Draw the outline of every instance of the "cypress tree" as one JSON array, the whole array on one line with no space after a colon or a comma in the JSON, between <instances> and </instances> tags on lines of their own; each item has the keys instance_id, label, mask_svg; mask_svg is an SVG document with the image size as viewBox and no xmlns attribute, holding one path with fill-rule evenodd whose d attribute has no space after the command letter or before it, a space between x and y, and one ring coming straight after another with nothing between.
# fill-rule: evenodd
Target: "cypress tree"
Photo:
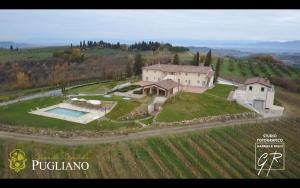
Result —
<instances>
[{"instance_id":1,"label":"cypress tree","mask_svg":"<svg viewBox=\"0 0 300 188\"><path fill-rule=\"evenodd\" d=\"M211 55L211 51L210 49L206 56L204 66L210 66L211 64L212 59Z\"/></svg>"},{"instance_id":2,"label":"cypress tree","mask_svg":"<svg viewBox=\"0 0 300 188\"><path fill-rule=\"evenodd\" d=\"M219 58L218 58L215 71L214 80L214 84L216 82L218 78L220 73L220 69L222 62L223 61Z\"/></svg>"},{"instance_id":3,"label":"cypress tree","mask_svg":"<svg viewBox=\"0 0 300 188\"><path fill-rule=\"evenodd\" d=\"M200 61L199 56L199 52L197 52L196 55L196 66L199 66L199 59Z\"/></svg>"}]
</instances>

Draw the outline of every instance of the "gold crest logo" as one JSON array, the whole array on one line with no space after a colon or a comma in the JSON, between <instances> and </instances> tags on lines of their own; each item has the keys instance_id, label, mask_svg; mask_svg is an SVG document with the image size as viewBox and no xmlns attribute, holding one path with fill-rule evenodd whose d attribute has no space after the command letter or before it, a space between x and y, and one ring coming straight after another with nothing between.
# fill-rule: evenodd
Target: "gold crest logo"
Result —
<instances>
[{"instance_id":1,"label":"gold crest logo","mask_svg":"<svg viewBox=\"0 0 300 188\"><path fill-rule=\"evenodd\" d=\"M12 171L13 170L18 173L19 172L24 169L25 169L26 165L26 161L27 161L25 154L22 150L18 149L13 150L10 154L10 158L8 159L9 163L9 167Z\"/></svg>"}]
</instances>

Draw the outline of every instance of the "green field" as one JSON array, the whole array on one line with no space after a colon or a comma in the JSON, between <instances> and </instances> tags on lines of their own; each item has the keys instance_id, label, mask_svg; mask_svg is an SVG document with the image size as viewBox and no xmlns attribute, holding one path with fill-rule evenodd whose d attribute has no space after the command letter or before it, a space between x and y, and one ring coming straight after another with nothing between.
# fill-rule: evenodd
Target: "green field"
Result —
<instances>
[{"instance_id":1,"label":"green field","mask_svg":"<svg viewBox=\"0 0 300 188\"><path fill-rule=\"evenodd\" d=\"M13 51L0 49L0 63L7 62L19 61L28 60L44 60L49 58L53 56L53 52L59 50L65 49L68 47L46 47L42 48L37 48L25 49L21 49L18 51Z\"/></svg>"},{"instance_id":2,"label":"green field","mask_svg":"<svg viewBox=\"0 0 300 188\"><path fill-rule=\"evenodd\" d=\"M261 138L263 133L271 133L276 134L284 140L286 151L285 166L286 170L278 171L271 171L267 178L298 178L300 175L300 156L297 154L300 149L300 140L298 139L300 132L300 119L284 119L279 121L268 123L231 126L227 127L206 129L202 131L161 137L154 137L132 141L123 142L114 144L77 146L73 147L40 144L32 142L26 142L6 140L0 140L0 177L5 178L266 178L266 173L264 170L261 175L257 177L257 172L254 168L254 161L255 157L254 146L257 138ZM29 167L17 174L9 169L7 157L10 151L16 148L20 148L25 152L28 162L28 167L31 160L39 156L49 158L58 158L62 160L67 156L80 158L84 157L90 163L90 169L87 171L32 171Z\"/></svg>"},{"instance_id":3,"label":"green field","mask_svg":"<svg viewBox=\"0 0 300 188\"><path fill-rule=\"evenodd\" d=\"M139 127L134 123L117 123L109 121L110 120L94 121L85 125L78 124L71 122L30 114L28 112L37 108L37 107L42 108L62 102L65 99L62 97L45 97L43 98L35 99L22 102L0 107L0 123L12 125L21 126L41 128L52 128L55 130L79 130L83 129L106 130L111 130L119 128L130 128ZM113 96L111 98L107 98L100 96L95 96L91 97L82 97L88 99L94 99L106 101L118 101L117 106L110 112L105 116L112 120L117 120L124 115L128 114L138 106L140 105L140 102L131 100L123 100L121 97Z\"/></svg>"},{"instance_id":4,"label":"green field","mask_svg":"<svg viewBox=\"0 0 300 188\"><path fill-rule=\"evenodd\" d=\"M258 76L264 76L268 77L271 76L275 76L284 77L290 79L294 79L298 77L298 73L297 71L293 71L289 68L287 66L281 65L276 65L271 63L254 61L252 60L245 60L235 59L228 57L224 57L223 60L220 71L220 76L224 78L235 80L241 82L245 81L248 78ZM215 69L216 63L216 58L214 58L213 61L213 66Z\"/></svg>"},{"instance_id":5,"label":"green field","mask_svg":"<svg viewBox=\"0 0 300 188\"><path fill-rule=\"evenodd\" d=\"M67 93L70 94L79 94L77 93L86 94L104 94L110 90L117 85L120 84L128 82L128 81L123 80L125 81L112 81L100 83L88 85L87 86L77 87L73 89L68 90Z\"/></svg>"},{"instance_id":6,"label":"green field","mask_svg":"<svg viewBox=\"0 0 300 188\"><path fill-rule=\"evenodd\" d=\"M201 117L228 114L233 114L237 113L248 112L249 110L241 106L234 102L227 101L227 97L230 91L234 89L234 87L225 85L218 84L212 89L208 90L205 92L200 94L183 92L178 94L173 98L168 99L162 107L162 111L157 116L156 120L160 122L172 122L177 121L188 120Z\"/></svg>"},{"instance_id":7,"label":"green field","mask_svg":"<svg viewBox=\"0 0 300 188\"><path fill-rule=\"evenodd\" d=\"M59 89L59 87L57 86L47 86L43 87L34 88L18 90L4 92L0 92L0 102L11 100L28 95L29 95L41 92L45 92L50 90ZM2 99L4 100L1 100Z\"/></svg>"}]
</instances>

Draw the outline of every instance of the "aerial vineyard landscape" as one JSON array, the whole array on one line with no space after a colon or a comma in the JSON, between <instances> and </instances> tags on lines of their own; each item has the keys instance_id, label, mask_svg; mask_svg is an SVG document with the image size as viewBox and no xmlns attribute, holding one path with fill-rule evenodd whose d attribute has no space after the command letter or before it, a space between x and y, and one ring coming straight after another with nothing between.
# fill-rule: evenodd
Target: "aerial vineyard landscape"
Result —
<instances>
[{"instance_id":1,"label":"aerial vineyard landscape","mask_svg":"<svg viewBox=\"0 0 300 188\"><path fill-rule=\"evenodd\" d=\"M299 31L299 11L283 10L280 15L277 11L257 10L233 10L240 19L245 21L228 22L232 19L226 10L152 10L148 12L117 10L43 10L36 12L32 10L0 10L0 18L6 21L0 39L0 179L164 179L296 179L300 177L300 50L300 43L293 30ZM292 19L293 27L282 30L280 17L285 15ZM208 17L208 11L221 24L218 29L211 25L209 20L200 24L200 20ZM264 27L254 27L252 21L255 18L271 24ZM14 17L13 21L19 28L17 34L6 17ZM235 25L242 29L236 30L227 27ZM73 16L83 21L74 23ZM256 28L258 32L250 32L248 28ZM23 16L31 19L19 21ZM45 24L38 19L46 19ZM40 28L32 28L36 24ZM271 35L277 29L278 33ZM37 38L36 32L41 33Z\"/></svg>"},{"instance_id":2,"label":"aerial vineyard landscape","mask_svg":"<svg viewBox=\"0 0 300 188\"><path fill-rule=\"evenodd\" d=\"M254 155L253 151L256 138L261 136L261 133L266 131L274 133L280 134L285 141L287 150L286 163L286 170L272 173L269 178L296 178L300 172L298 162L300 159L296 152L300 150L298 135L300 132L299 126L300 119L283 119L275 122L259 124L239 125L230 127L218 128L214 128L196 133L188 133L181 135L172 135L164 137L155 137L146 139L142 139L114 144L96 145L71 147L47 145L34 143L27 143L15 141L7 141L1 140L0 145L5 155L3 155L0 163L1 169L0 173L2 177L7 178L112 178L261 178L252 170ZM22 148L26 153L30 153L28 160L34 159L40 155L46 155L53 158L63 158L67 156L86 157L88 161L92 164L90 170L86 172L50 172L38 171L34 172L29 169L25 170L23 174L17 175L8 169L6 160L4 160L4 156L8 154L10 150L16 147Z\"/></svg>"}]
</instances>

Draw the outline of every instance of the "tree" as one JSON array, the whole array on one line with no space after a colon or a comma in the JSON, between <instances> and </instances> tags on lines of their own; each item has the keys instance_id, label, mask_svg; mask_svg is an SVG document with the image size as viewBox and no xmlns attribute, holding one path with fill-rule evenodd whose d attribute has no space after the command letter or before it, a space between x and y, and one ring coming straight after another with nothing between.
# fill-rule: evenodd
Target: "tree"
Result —
<instances>
[{"instance_id":1,"label":"tree","mask_svg":"<svg viewBox=\"0 0 300 188\"><path fill-rule=\"evenodd\" d=\"M200 58L199 56L199 52L198 52L194 55L194 59L192 64L196 66L199 66L199 62Z\"/></svg>"},{"instance_id":2,"label":"tree","mask_svg":"<svg viewBox=\"0 0 300 188\"><path fill-rule=\"evenodd\" d=\"M177 53L176 53L173 58L173 64L178 65L179 63L179 57Z\"/></svg>"},{"instance_id":3,"label":"tree","mask_svg":"<svg viewBox=\"0 0 300 188\"><path fill-rule=\"evenodd\" d=\"M10 46L10 50L13 50L13 46L11 44Z\"/></svg>"},{"instance_id":4,"label":"tree","mask_svg":"<svg viewBox=\"0 0 300 188\"><path fill-rule=\"evenodd\" d=\"M223 61L219 58L218 58L215 71L214 80L214 84L216 82L218 78L220 73L220 69L222 62Z\"/></svg>"},{"instance_id":5,"label":"tree","mask_svg":"<svg viewBox=\"0 0 300 188\"><path fill-rule=\"evenodd\" d=\"M82 48L86 48L86 44L84 39L82 46L84 47Z\"/></svg>"},{"instance_id":6,"label":"tree","mask_svg":"<svg viewBox=\"0 0 300 188\"><path fill-rule=\"evenodd\" d=\"M130 62L128 61L126 65L126 77L130 78L131 76L132 78L132 66Z\"/></svg>"},{"instance_id":7,"label":"tree","mask_svg":"<svg viewBox=\"0 0 300 188\"><path fill-rule=\"evenodd\" d=\"M71 42L71 46L70 46L72 50L73 47Z\"/></svg>"},{"instance_id":8,"label":"tree","mask_svg":"<svg viewBox=\"0 0 300 188\"><path fill-rule=\"evenodd\" d=\"M82 48L82 42L80 40L80 48Z\"/></svg>"},{"instance_id":9,"label":"tree","mask_svg":"<svg viewBox=\"0 0 300 188\"><path fill-rule=\"evenodd\" d=\"M16 77L16 83L19 88L26 88L30 86L31 85L29 79L28 75L26 73L22 72L17 72Z\"/></svg>"},{"instance_id":10,"label":"tree","mask_svg":"<svg viewBox=\"0 0 300 188\"><path fill-rule=\"evenodd\" d=\"M199 66L199 59L200 61L199 56L199 52L197 52L196 55L196 65Z\"/></svg>"},{"instance_id":11,"label":"tree","mask_svg":"<svg viewBox=\"0 0 300 188\"><path fill-rule=\"evenodd\" d=\"M135 57L135 59L133 67L134 75L137 76L141 74L142 72L143 63L142 56L141 54L137 54Z\"/></svg>"},{"instance_id":12,"label":"tree","mask_svg":"<svg viewBox=\"0 0 300 188\"><path fill-rule=\"evenodd\" d=\"M211 55L211 51L210 49L206 56L204 64L204 66L210 66L211 64L212 59Z\"/></svg>"}]
</instances>

